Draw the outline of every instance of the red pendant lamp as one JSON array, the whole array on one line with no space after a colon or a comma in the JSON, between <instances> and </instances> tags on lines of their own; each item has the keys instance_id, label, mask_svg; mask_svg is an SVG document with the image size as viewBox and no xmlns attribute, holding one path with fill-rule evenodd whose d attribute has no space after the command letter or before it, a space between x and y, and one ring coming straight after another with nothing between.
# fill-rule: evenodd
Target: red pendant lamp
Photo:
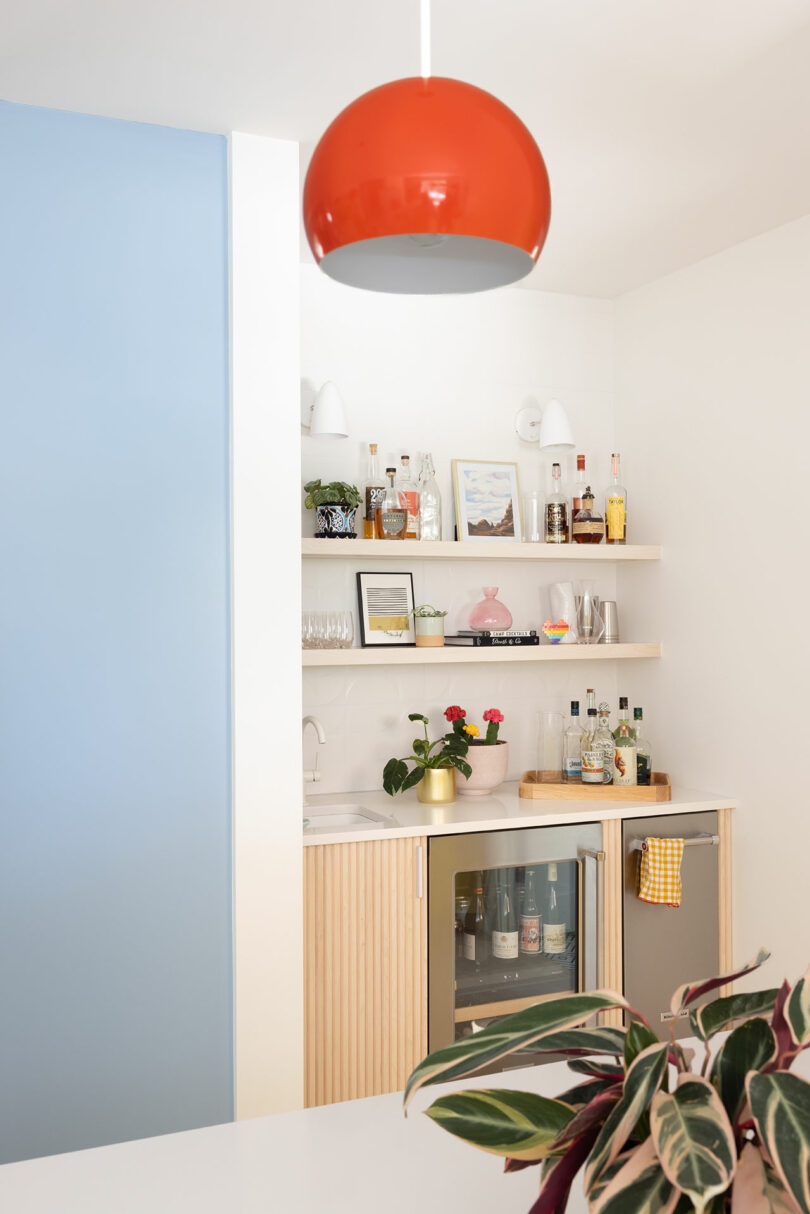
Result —
<instances>
[{"instance_id":1,"label":"red pendant lamp","mask_svg":"<svg viewBox=\"0 0 810 1214\"><path fill-rule=\"evenodd\" d=\"M422 76L394 81L367 92L344 109L329 126L313 153L304 185L304 225L313 254L324 273L344 284L377 291L407 294L469 293L507 285L525 276L537 261L546 238L550 217L550 188L544 160L532 136L514 112L488 92L461 81L429 75L429 0L422 0Z\"/></svg>"}]
</instances>

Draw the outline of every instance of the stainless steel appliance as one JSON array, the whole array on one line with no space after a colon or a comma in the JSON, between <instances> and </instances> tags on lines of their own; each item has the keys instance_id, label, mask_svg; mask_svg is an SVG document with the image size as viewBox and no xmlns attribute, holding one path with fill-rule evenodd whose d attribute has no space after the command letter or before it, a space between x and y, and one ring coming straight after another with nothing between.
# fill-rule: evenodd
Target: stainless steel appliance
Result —
<instances>
[{"instance_id":1,"label":"stainless steel appliance","mask_svg":"<svg viewBox=\"0 0 810 1214\"><path fill-rule=\"evenodd\" d=\"M429 840L428 892L429 956L428 1025L429 1050L433 1051L505 1015L556 994L598 987L600 980L603 852L601 827L597 822L573 826L536 828L434 837ZM538 942L527 929L516 956L495 956L487 944L484 958L465 956L465 920L479 882L482 889L486 933L490 940L499 928L498 915L506 906L518 924L527 905L526 890L534 889L543 927ZM552 914L547 911L552 899L556 906ZM554 930L545 931L546 919Z\"/></svg>"},{"instance_id":2,"label":"stainless steel appliance","mask_svg":"<svg viewBox=\"0 0 810 1214\"><path fill-rule=\"evenodd\" d=\"M623 822L624 886L624 989L628 1002L647 1017L655 1032L659 1032L671 1019L669 1008L672 991L685 982L715 975L718 971L719 946L718 859L718 824L716 811L696 814L670 815L631 819ZM646 837L685 838L685 846L681 865L682 901L680 908L649 904L637 898L640 845ZM688 1016L684 1016L675 1030L675 1036L690 1036Z\"/></svg>"}]
</instances>

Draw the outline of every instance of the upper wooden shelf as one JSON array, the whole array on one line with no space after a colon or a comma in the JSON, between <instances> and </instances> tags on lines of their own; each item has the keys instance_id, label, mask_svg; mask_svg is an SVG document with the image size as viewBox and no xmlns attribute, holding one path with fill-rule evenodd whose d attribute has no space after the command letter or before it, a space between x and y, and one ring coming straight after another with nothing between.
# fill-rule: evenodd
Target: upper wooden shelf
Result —
<instances>
[{"instance_id":1,"label":"upper wooden shelf","mask_svg":"<svg viewBox=\"0 0 810 1214\"><path fill-rule=\"evenodd\" d=\"M600 562L623 561L652 561L661 559L661 547L657 545L598 545L527 543L488 541L455 542L451 541L424 542L412 540L395 541L351 540L304 538L302 542L302 557L307 558L347 559L424 560L429 559L495 561L593 561Z\"/></svg>"},{"instance_id":2,"label":"upper wooden shelf","mask_svg":"<svg viewBox=\"0 0 810 1214\"><path fill-rule=\"evenodd\" d=\"M585 645L547 645L512 647L471 647L463 646L425 647L401 646L337 649L306 649L302 651L302 663L304 667L380 665L484 664L521 662L600 661L657 658L661 656L660 642L632 642L628 643Z\"/></svg>"}]
</instances>

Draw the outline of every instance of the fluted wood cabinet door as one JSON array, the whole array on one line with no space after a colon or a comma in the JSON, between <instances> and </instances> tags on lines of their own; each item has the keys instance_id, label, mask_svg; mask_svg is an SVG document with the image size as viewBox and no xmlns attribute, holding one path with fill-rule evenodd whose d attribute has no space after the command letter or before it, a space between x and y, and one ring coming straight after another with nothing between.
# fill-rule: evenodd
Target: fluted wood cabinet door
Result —
<instances>
[{"instance_id":1,"label":"fluted wood cabinet door","mask_svg":"<svg viewBox=\"0 0 810 1214\"><path fill-rule=\"evenodd\" d=\"M305 1017L305 1090L307 1107L401 1090L411 1070L427 1051L427 904L425 879L426 841L424 837L306 847L304 851Z\"/></svg>"}]
</instances>

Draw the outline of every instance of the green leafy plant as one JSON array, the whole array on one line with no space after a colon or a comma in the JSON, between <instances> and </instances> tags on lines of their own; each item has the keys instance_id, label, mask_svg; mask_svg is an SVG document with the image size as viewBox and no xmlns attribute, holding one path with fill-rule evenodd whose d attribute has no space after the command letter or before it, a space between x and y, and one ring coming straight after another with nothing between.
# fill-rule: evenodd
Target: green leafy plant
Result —
<instances>
[{"instance_id":1,"label":"green leafy plant","mask_svg":"<svg viewBox=\"0 0 810 1214\"><path fill-rule=\"evenodd\" d=\"M424 739L416 738L413 742L413 753L403 758L391 758L385 766L383 774L383 788L391 796L415 786L421 781L427 768L454 768L468 779L471 773L471 767L465 760L469 744L461 734L449 733L433 742L429 741L428 730L429 718L421 714L412 713L407 716L410 721L421 721L424 726ZM413 767L409 770L408 763L414 763Z\"/></svg>"},{"instance_id":2,"label":"green leafy plant","mask_svg":"<svg viewBox=\"0 0 810 1214\"><path fill-rule=\"evenodd\" d=\"M435 608L429 604L424 604L412 609L410 613L416 618L443 618L448 614L446 610L440 610Z\"/></svg>"},{"instance_id":3,"label":"green leafy plant","mask_svg":"<svg viewBox=\"0 0 810 1214\"><path fill-rule=\"evenodd\" d=\"M350 508L355 508L360 505L361 495L359 490L356 486L337 481L322 485L320 479L307 482L304 487L305 495L304 505L306 509L313 509L319 506L328 505L339 505Z\"/></svg>"},{"instance_id":4,"label":"green leafy plant","mask_svg":"<svg viewBox=\"0 0 810 1214\"><path fill-rule=\"evenodd\" d=\"M420 1088L468 1075L511 1054L567 1054L569 1067L587 1078L555 1099L521 1091L471 1089L438 1098L425 1112L444 1129L478 1148L505 1157L505 1171L540 1166L540 1193L529 1214L563 1214L575 1176L584 1165L584 1184L591 1214L739 1214L810 1214L810 1084L789 1069L801 1051L810 1047L810 971L795 984L701 1001L722 986L757 969L769 956L764 950L737 972L680 986L672 996L670 1038L661 1042L642 1015L611 990L569 995L535 1005L431 1054L412 1072L405 1089L405 1107ZM692 1073L693 1052L674 1039L674 1026L686 1011L694 1034L706 1047L699 1073ZM582 1027L595 1013L615 1008L624 1010L628 1027ZM713 1035L730 1030L717 1049L711 1048Z\"/></svg>"}]
</instances>

